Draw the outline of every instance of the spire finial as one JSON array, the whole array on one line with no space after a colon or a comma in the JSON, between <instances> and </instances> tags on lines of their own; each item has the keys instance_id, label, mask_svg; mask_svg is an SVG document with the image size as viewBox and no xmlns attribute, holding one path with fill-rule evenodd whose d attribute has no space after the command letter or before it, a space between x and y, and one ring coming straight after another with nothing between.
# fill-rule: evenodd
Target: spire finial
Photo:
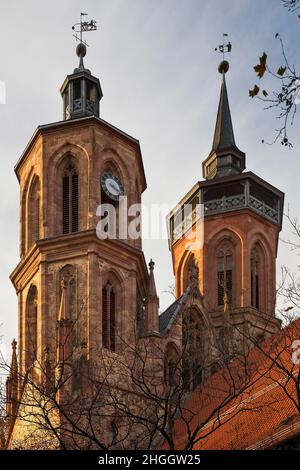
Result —
<instances>
[{"instance_id":1,"label":"spire finial","mask_svg":"<svg viewBox=\"0 0 300 470\"><path fill-rule=\"evenodd\" d=\"M219 64L218 69L219 73L224 74L229 70L229 62L225 59L225 55L226 53L230 53L232 49L232 45L230 41L229 40L227 44L225 44L225 40L228 36L228 34L227 33L223 33L223 43L215 48L215 52L216 51L222 54L223 58L222 62Z\"/></svg>"},{"instance_id":2,"label":"spire finial","mask_svg":"<svg viewBox=\"0 0 300 470\"><path fill-rule=\"evenodd\" d=\"M14 338L11 344L12 346L12 350L11 367L11 374L14 375L17 371L18 370L17 355L16 348L17 350L17 342Z\"/></svg>"},{"instance_id":3,"label":"spire finial","mask_svg":"<svg viewBox=\"0 0 300 470\"><path fill-rule=\"evenodd\" d=\"M149 263L149 267L150 271L153 271L154 270L154 266L155 264L153 260L152 261L152 257Z\"/></svg>"}]
</instances>

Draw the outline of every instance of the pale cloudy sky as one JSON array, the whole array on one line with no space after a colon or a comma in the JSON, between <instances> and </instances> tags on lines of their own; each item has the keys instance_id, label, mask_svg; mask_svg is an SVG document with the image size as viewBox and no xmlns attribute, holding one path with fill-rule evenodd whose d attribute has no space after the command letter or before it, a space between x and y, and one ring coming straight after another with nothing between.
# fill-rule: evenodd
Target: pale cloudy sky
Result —
<instances>
[{"instance_id":1,"label":"pale cloudy sky","mask_svg":"<svg viewBox=\"0 0 300 470\"><path fill-rule=\"evenodd\" d=\"M80 11L85 11L98 22L100 30L90 34L86 66L100 79L104 95L101 104L101 117L140 140L148 186L144 196L144 204L163 203L174 205L202 177L201 162L210 152L219 96L220 76L216 70L221 57L214 52L214 47L220 43L223 32L229 33L233 47L227 81L236 141L238 146L247 154L247 167L286 193L286 200L295 214L299 213L299 183L300 159L299 116L291 133L295 148L290 152L279 145L269 146L261 144L261 138L272 140L275 122L271 114L263 112L261 103L249 99L247 90L257 82L252 68L263 50L269 53L275 66L281 65L279 43L274 38L276 32L280 32L284 39L290 59L300 66L299 47L300 20L283 9L280 0L93 0L54 0L47 2L33 0L4 2L0 0L1 14L1 43L0 80L5 82L7 90L6 105L0 105L0 268L0 324L5 348L17 334L17 299L8 277L18 261L19 247L19 187L13 168L29 139L37 126L59 120L62 116L62 104L59 89L65 77L77 64L71 27L78 19ZM156 262L156 278L162 309L172 301L171 296L163 292L173 281L171 259L166 241L149 241L143 242L147 261L152 257ZM278 267L284 263L295 267L298 261L282 243L279 248Z\"/></svg>"}]
</instances>

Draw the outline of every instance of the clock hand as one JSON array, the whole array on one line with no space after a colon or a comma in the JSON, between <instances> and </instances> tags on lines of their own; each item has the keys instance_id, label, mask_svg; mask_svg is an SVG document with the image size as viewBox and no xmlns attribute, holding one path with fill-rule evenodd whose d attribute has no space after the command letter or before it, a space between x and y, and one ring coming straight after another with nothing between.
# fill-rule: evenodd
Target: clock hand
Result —
<instances>
[{"instance_id":1,"label":"clock hand","mask_svg":"<svg viewBox=\"0 0 300 470\"><path fill-rule=\"evenodd\" d=\"M119 192L119 190L120 190L118 185L114 182L111 182L111 186L117 191Z\"/></svg>"}]
</instances>

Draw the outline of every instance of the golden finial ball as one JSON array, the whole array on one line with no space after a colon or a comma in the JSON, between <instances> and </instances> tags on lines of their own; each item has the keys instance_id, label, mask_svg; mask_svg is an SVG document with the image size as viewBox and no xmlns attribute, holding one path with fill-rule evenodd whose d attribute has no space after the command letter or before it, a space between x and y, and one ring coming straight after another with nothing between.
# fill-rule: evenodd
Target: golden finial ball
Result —
<instances>
[{"instance_id":1,"label":"golden finial ball","mask_svg":"<svg viewBox=\"0 0 300 470\"><path fill-rule=\"evenodd\" d=\"M85 57L86 53L86 48L85 44L81 43L79 43L76 48L76 53L78 57Z\"/></svg>"},{"instance_id":2,"label":"golden finial ball","mask_svg":"<svg viewBox=\"0 0 300 470\"><path fill-rule=\"evenodd\" d=\"M219 73L227 73L227 72L229 69L229 62L225 60L224 60L219 64L218 69Z\"/></svg>"}]
</instances>

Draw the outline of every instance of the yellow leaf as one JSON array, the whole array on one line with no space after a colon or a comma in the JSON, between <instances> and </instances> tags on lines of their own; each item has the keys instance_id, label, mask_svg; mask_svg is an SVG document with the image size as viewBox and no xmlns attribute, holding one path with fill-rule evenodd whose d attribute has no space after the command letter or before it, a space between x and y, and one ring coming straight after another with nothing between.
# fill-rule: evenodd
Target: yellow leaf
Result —
<instances>
[{"instance_id":1,"label":"yellow leaf","mask_svg":"<svg viewBox=\"0 0 300 470\"><path fill-rule=\"evenodd\" d=\"M262 78L266 70L266 66L267 54L264 52L262 56L259 58L260 62L260 63L255 66L254 65L254 69L257 74L259 78Z\"/></svg>"}]
</instances>

